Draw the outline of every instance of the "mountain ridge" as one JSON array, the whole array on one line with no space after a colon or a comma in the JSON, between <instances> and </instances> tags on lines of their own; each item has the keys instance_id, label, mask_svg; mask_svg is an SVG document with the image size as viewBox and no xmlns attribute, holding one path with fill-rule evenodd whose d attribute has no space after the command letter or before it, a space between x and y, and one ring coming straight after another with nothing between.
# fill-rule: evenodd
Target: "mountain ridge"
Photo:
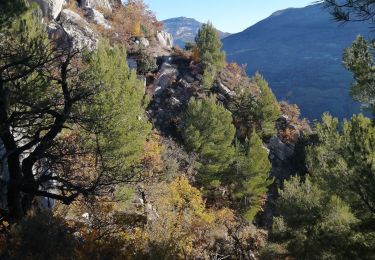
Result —
<instances>
[{"instance_id":1,"label":"mountain ridge","mask_svg":"<svg viewBox=\"0 0 375 260\"><path fill-rule=\"evenodd\" d=\"M172 35L175 41L175 45L180 47L184 47L186 42L193 42L197 34L203 23L199 22L197 19L181 16L180 17L170 18L162 21L164 25L165 30ZM232 34L218 30L219 36L222 39Z\"/></svg>"},{"instance_id":2,"label":"mountain ridge","mask_svg":"<svg viewBox=\"0 0 375 260\"><path fill-rule=\"evenodd\" d=\"M241 64L247 64L247 72L250 76L258 71L265 76L273 90L279 100L286 100L299 105L304 116L312 120L319 119L321 114L327 111L340 118L347 118L360 111L359 104L354 103L349 94L349 87L352 81L352 75L346 71L341 62L343 50L353 42L358 34L368 37L368 26L363 23L352 23L341 26L333 21L330 15L318 3L301 8L290 8L278 11L261 21L239 33L230 35L223 40L223 48L226 52L229 61L234 61Z\"/></svg>"}]
</instances>

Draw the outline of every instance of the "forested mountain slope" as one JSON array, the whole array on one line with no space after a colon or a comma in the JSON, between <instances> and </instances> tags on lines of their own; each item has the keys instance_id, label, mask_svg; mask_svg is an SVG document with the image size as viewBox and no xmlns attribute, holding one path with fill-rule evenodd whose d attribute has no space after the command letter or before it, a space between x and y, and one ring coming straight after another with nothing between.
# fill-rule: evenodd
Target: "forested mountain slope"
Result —
<instances>
[{"instance_id":1,"label":"forested mountain slope","mask_svg":"<svg viewBox=\"0 0 375 260\"><path fill-rule=\"evenodd\" d=\"M333 115L341 118L348 117L359 111L359 105L352 102L348 90L352 80L351 74L344 69L341 62L344 49L348 47L359 33L366 37L370 35L369 25L363 22L342 24L335 23L327 10L322 9L320 4L308 6L304 8L292 8L276 12L266 19L250 27L242 32L235 34L223 39L223 48L226 52L228 60L237 62L241 64L247 64L247 73L252 76L257 70L266 77L279 100L287 100L300 106L303 114L311 120L320 118L322 113L328 111Z\"/></svg>"}]
</instances>

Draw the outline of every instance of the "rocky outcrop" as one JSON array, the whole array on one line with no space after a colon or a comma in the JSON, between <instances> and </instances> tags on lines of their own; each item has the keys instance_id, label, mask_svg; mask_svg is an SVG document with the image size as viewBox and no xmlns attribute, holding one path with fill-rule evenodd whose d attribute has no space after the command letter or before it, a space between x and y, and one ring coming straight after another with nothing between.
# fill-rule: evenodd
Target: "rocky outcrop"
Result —
<instances>
[{"instance_id":1,"label":"rocky outcrop","mask_svg":"<svg viewBox=\"0 0 375 260\"><path fill-rule=\"evenodd\" d=\"M40 7L44 16L52 19L56 19L60 13L63 7L63 5L65 1L63 0L29 0L30 2L34 2L38 4Z\"/></svg>"},{"instance_id":2,"label":"rocky outcrop","mask_svg":"<svg viewBox=\"0 0 375 260\"><path fill-rule=\"evenodd\" d=\"M143 37L142 36L139 40L140 44L144 47L149 47L150 45L150 44L149 40Z\"/></svg>"},{"instance_id":3,"label":"rocky outcrop","mask_svg":"<svg viewBox=\"0 0 375 260\"><path fill-rule=\"evenodd\" d=\"M216 86L216 89L222 94L226 96L233 97L236 95L234 91L232 91L221 82L218 82Z\"/></svg>"},{"instance_id":4,"label":"rocky outcrop","mask_svg":"<svg viewBox=\"0 0 375 260\"><path fill-rule=\"evenodd\" d=\"M173 46L173 39L172 35L164 31L160 31L159 33L158 31L156 37L160 45L165 48L172 48Z\"/></svg>"},{"instance_id":5,"label":"rocky outcrop","mask_svg":"<svg viewBox=\"0 0 375 260\"><path fill-rule=\"evenodd\" d=\"M102 8L111 10L115 2L119 2L120 1L110 0L81 0L81 5L82 7L91 8Z\"/></svg>"},{"instance_id":6,"label":"rocky outcrop","mask_svg":"<svg viewBox=\"0 0 375 260\"><path fill-rule=\"evenodd\" d=\"M156 85L157 89L161 89L163 90L172 84L177 78L179 73L176 67L168 63L164 63L161 67L159 73L159 75L156 80L154 84Z\"/></svg>"},{"instance_id":7,"label":"rocky outcrop","mask_svg":"<svg viewBox=\"0 0 375 260\"><path fill-rule=\"evenodd\" d=\"M99 36L92 30L86 20L76 13L69 9L65 9L61 12L60 21L63 28L57 28L57 30L63 29L67 35L68 40L73 44L73 48L80 49L87 48L90 50L97 48ZM55 32L59 34L61 32Z\"/></svg>"},{"instance_id":8,"label":"rocky outcrop","mask_svg":"<svg viewBox=\"0 0 375 260\"><path fill-rule=\"evenodd\" d=\"M85 8L87 18L94 22L95 23L102 26L106 29L110 29L111 27L111 25L109 23L105 18L103 14L97 10L93 8Z\"/></svg>"},{"instance_id":9,"label":"rocky outcrop","mask_svg":"<svg viewBox=\"0 0 375 260\"><path fill-rule=\"evenodd\" d=\"M185 60L174 56L172 57L165 57L159 58L159 71L152 83L147 86L147 92L154 97L153 98L148 109L148 113L155 127L166 135L173 134L179 128L181 114L184 110L189 100L192 96L196 96L199 88L199 81L194 78L189 74L186 71L189 65L189 60ZM190 82L187 81L187 77Z\"/></svg>"}]
</instances>

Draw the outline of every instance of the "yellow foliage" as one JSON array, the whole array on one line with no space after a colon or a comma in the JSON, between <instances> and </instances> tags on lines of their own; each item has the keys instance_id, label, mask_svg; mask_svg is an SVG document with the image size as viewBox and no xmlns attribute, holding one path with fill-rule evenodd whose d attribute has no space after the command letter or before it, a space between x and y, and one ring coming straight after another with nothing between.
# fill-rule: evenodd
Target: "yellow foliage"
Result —
<instances>
[{"instance_id":1,"label":"yellow foliage","mask_svg":"<svg viewBox=\"0 0 375 260\"><path fill-rule=\"evenodd\" d=\"M194 187L190 185L189 181L184 177L179 177L169 185L169 192L168 204L172 206L178 214L186 214L186 212L193 214L197 217L209 223L213 221L214 217L206 212L205 205L202 198L199 190Z\"/></svg>"},{"instance_id":2,"label":"yellow foliage","mask_svg":"<svg viewBox=\"0 0 375 260\"><path fill-rule=\"evenodd\" d=\"M133 36L137 36L138 37L142 36L141 27L141 25L139 21L134 21L132 25L132 27L131 32Z\"/></svg>"},{"instance_id":3,"label":"yellow foliage","mask_svg":"<svg viewBox=\"0 0 375 260\"><path fill-rule=\"evenodd\" d=\"M143 175L145 175L149 177L162 172L162 171L164 167L164 163L162 159L162 154L164 150L164 148L160 141L160 137L156 134L154 133L149 141L145 143L144 150L141 160L144 169L143 171Z\"/></svg>"},{"instance_id":4,"label":"yellow foliage","mask_svg":"<svg viewBox=\"0 0 375 260\"><path fill-rule=\"evenodd\" d=\"M157 206L159 218L148 224L150 243L156 245L169 245L168 248L163 248L168 251L169 257L179 259L185 256L197 256L200 254L198 251L208 245L208 236L215 218L213 214L207 211L199 190L190 185L189 180L185 177L179 177L172 182L161 187L162 192L155 203ZM161 257L165 258L167 256L163 255Z\"/></svg>"}]
</instances>

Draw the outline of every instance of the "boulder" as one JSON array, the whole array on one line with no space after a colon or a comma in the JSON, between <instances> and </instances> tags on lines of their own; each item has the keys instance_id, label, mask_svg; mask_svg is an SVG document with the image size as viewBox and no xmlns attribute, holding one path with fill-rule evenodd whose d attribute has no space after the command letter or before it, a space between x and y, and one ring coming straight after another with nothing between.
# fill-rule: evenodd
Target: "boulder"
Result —
<instances>
[{"instance_id":1,"label":"boulder","mask_svg":"<svg viewBox=\"0 0 375 260\"><path fill-rule=\"evenodd\" d=\"M39 5L41 10L42 10L43 16L48 17L54 19L56 19L61 12L65 1L63 0L29 0L30 2L34 2L38 4Z\"/></svg>"},{"instance_id":2,"label":"boulder","mask_svg":"<svg viewBox=\"0 0 375 260\"><path fill-rule=\"evenodd\" d=\"M102 8L110 10L112 10L112 7L115 1L113 0L81 0L81 6L85 8Z\"/></svg>"},{"instance_id":3,"label":"boulder","mask_svg":"<svg viewBox=\"0 0 375 260\"><path fill-rule=\"evenodd\" d=\"M217 87L218 91L222 94L230 96L234 96L236 94L230 90L230 89L220 82L218 82Z\"/></svg>"},{"instance_id":4,"label":"boulder","mask_svg":"<svg viewBox=\"0 0 375 260\"><path fill-rule=\"evenodd\" d=\"M182 87L186 89L190 88L190 84L185 80L184 79L180 79L179 82L181 86L184 86Z\"/></svg>"},{"instance_id":5,"label":"boulder","mask_svg":"<svg viewBox=\"0 0 375 260\"><path fill-rule=\"evenodd\" d=\"M86 15L89 19L97 24L102 26L106 29L111 29L111 26L105 18L103 14L97 10L93 8L86 8L85 7Z\"/></svg>"},{"instance_id":6,"label":"boulder","mask_svg":"<svg viewBox=\"0 0 375 260\"><path fill-rule=\"evenodd\" d=\"M159 72L160 74L158 78L157 78L154 84L157 86L161 87L163 89L169 87L172 83L172 82L176 80L179 74L178 70L174 67L169 64L166 63L162 65L162 67Z\"/></svg>"},{"instance_id":7,"label":"boulder","mask_svg":"<svg viewBox=\"0 0 375 260\"><path fill-rule=\"evenodd\" d=\"M172 48L173 46L173 39L172 35L164 31L160 31L159 33L158 31L156 37L160 45L165 48Z\"/></svg>"},{"instance_id":8,"label":"boulder","mask_svg":"<svg viewBox=\"0 0 375 260\"><path fill-rule=\"evenodd\" d=\"M143 46L144 47L149 47L150 45L150 44L149 40L143 37L142 36L139 40L139 44Z\"/></svg>"},{"instance_id":9,"label":"boulder","mask_svg":"<svg viewBox=\"0 0 375 260\"><path fill-rule=\"evenodd\" d=\"M90 50L93 50L97 48L99 40L99 36L92 30L87 22L78 14L69 9L65 9L61 12L60 21L69 41L73 45L72 47L80 50L86 47Z\"/></svg>"},{"instance_id":10,"label":"boulder","mask_svg":"<svg viewBox=\"0 0 375 260\"><path fill-rule=\"evenodd\" d=\"M180 105L181 103L181 101L175 97L172 97L170 100L171 105L176 106Z\"/></svg>"}]
</instances>

